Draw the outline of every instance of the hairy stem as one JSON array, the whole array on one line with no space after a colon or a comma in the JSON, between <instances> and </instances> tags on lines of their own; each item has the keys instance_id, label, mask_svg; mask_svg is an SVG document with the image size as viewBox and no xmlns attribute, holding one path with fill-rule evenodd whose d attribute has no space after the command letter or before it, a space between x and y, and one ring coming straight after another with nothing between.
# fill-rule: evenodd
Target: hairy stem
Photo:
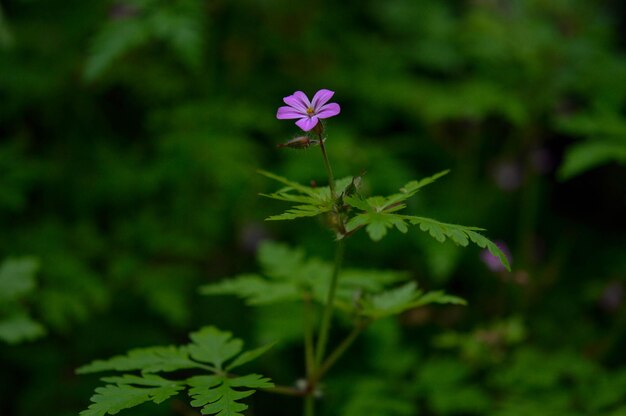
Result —
<instances>
[{"instance_id":1,"label":"hairy stem","mask_svg":"<svg viewBox=\"0 0 626 416\"><path fill-rule=\"evenodd\" d=\"M329 334L334 306L334 302L339 274L343 260L345 248L345 239L337 240L335 261L326 303L323 311L321 324L317 342L315 360L315 367L318 368L321 364L324 356Z\"/></svg>"},{"instance_id":2,"label":"hairy stem","mask_svg":"<svg viewBox=\"0 0 626 416\"><path fill-rule=\"evenodd\" d=\"M319 138L320 146L322 153L324 162L328 177L329 182L329 186L331 194L333 200L337 199L335 188L335 184L334 177L332 170L326 151L323 137L321 133L318 134Z\"/></svg>"}]
</instances>

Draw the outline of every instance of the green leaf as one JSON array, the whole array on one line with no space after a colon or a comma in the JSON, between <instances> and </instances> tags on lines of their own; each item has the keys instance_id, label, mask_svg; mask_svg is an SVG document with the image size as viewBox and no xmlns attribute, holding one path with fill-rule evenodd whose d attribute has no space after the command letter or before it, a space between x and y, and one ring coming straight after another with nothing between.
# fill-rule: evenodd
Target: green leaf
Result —
<instances>
[{"instance_id":1,"label":"green leaf","mask_svg":"<svg viewBox=\"0 0 626 416\"><path fill-rule=\"evenodd\" d=\"M494 243L482 235L476 232L471 230L467 230L466 233L469 237L471 241L475 243L480 247L487 248L490 253L499 259L502 264L509 271L511 270L508 258L500 248Z\"/></svg>"},{"instance_id":2,"label":"green leaf","mask_svg":"<svg viewBox=\"0 0 626 416\"><path fill-rule=\"evenodd\" d=\"M224 363L238 354L242 350L243 342L239 339L234 339L231 332L221 331L214 327L210 326L193 333L189 336L194 342L188 346L191 357L195 360L214 365L218 370L222 369Z\"/></svg>"},{"instance_id":3,"label":"green leaf","mask_svg":"<svg viewBox=\"0 0 626 416\"><path fill-rule=\"evenodd\" d=\"M260 170L259 173L267 177L275 180L287 186L275 193L262 195L274 199L302 204L293 207L281 214L268 217L266 220L292 220L298 218L316 216L333 210L333 200L328 187L314 188L302 185L296 182L292 182L285 178L265 171ZM345 189L350 183L351 178L343 178L339 184L341 189Z\"/></svg>"},{"instance_id":4,"label":"green leaf","mask_svg":"<svg viewBox=\"0 0 626 416\"><path fill-rule=\"evenodd\" d=\"M366 230L370 236L373 241L379 241L386 235L387 231L387 222L385 221L383 216L377 215L370 218L369 223L366 228Z\"/></svg>"},{"instance_id":5,"label":"green leaf","mask_svg":"<svg viewBox=\"0 0 626 416\"><path fill-rule=\"evenodd\" d=\"M28 257L21 258L9 259L4 261L0 267L0 300L14 300L34 290L36 284L35 279L35 275L39 267L39 263L36 259Z\"/></svg>"},{"instance_id":6,"label":"green leaf","mask_svg":"<svg viewBox=\"0 0 626 416\"><path fill-rule=\"evenodd\" d=\"M104 28L100 32L94 40L91 46L90 54L85 66L85 78L90 81L99 77L118 59L131 50L147 43L149 39L149 29L143 21L135 19L126 19L122 21L111 22Z\"/></svg>"},{"instance_id":7,"label":"green leaf","mask_svg":"<svg viewBox=\"0 0 626 416\"><path fill-rule=\"evenodd\" d=\"M431 292L425 293L417 288L417 284L412 281L402 286L377 294L365 297L362 302L361 314L374 319L378 319L401 313L407 310L433 303L438 303L443 304L447 303L458 304L465 304L464 300L455 296L448 295L442 292Z\"/></svg>"},{"instance_id":8,"label":"green leaf","mask_svg":"<svg viewBox=\"0 0 626 416\"><path fill-rule=\"evenodd\" d=\"M232 278L223 280L219 282L202 286L199 293L206 295L234 295L245 299L248 304L253 305L258 305L269 304L283 301L296 300L300 298L300 294L298 288L292 283L271 281L256 275L243 275Z\"/></svg>"},{"instance_id":9,"label":"green leaf","mask_svg":"<svg viewBox=\"0 0 626 416\"><path fill-rule=\"evenodd\" d=\"M281 214L268 217L265 219L270 221L285 220L291 220L304 217L311 217L319 215L323 213L331 211L332 207L330 206L301 205L292 208L288 210Z\"/></svg>"},{"instance_id":10,"label":"green leaf","mask_svg":"<svg viewBox=\"0 0 626 416\"><path fill-rule=\"evenodd\" d=\"M95 389L96 394L91 397L92 404L85 410L80 413L81 416L103 416L106 414L114 415L122 410L136 406L146 402L153 402L158 404L173 396L177 395L184 387L183 383L164 379L155 375L148 375L142 377L132 376L128 376L105 379L105 381L113 382L118 384L111 384Z\"/></svg>"},{"instance_id":11,"label":"green leaf","mask_svg":"<svg viewBox=\"0 0 626 416\"><path fill-rule=\"evenodd\" d=\"M296 182L291 181L286 178L274 174L263 170L257 170L260 174L269 178L277 181L287 186L286 190L280 192L282 193L286 192L291 189L295 190L303 194L307 195L315 200L320 199L319 194L314 188L302 185Z\"/></svg>"},{"instance_id":12,"label":"green leaf","mask_svg":"<svg viewBox=\"0 0 626 416\"><path fill-rule=\"evenodd\" d=\"M271 242L261 244L258 256L265 275L242 275L213 284L206 285L201 288L201 293L208 295L231 294L245 299L249 304L258 306L270 304L293 302L301 300L304 295L313 296L313 300L322 304L326 302L327 293L332 274L332 263L313 258L305 259L303 250L289 248L288 246ZM355 308L354 300L359 294L378 292L388 285L407 279L407 273L386 270L344 269L341 273L337 289L336 306L345 311L350 312Z\"/></svg>"},{"instance_id":13,"label":"green leaf","mask_svg":"<svg viewBox=\"0 0 626 416\"><path fill-rule=\"evenodd\" d=\"M224 416L243 416L242 412L246 410L248 406L238 401L249 396L255 392L251 389L270 388L275 385L268 379L256 374L251 374L246 376L232 378L228 378L222 375L200 376L193 377L187 380L188 383L191 387L189 393L193 400L190 405L197 407L202 407L201 414Z\"/></svg>"},{"instance_id":14,"label":"green leaf","mask_svg":"<svg viewBox=\"0 0 626 416\"><path fill-rule=\"evenodd\" d=\"M559 170L558 175L561 180L566 180L597 167L608 163L615 162L622 164L626 164L626 141L606 140L595 140L591 139L582 143L571 145L567 150L565 156L564 161Z\"/></svg>"},{"instance_id":15,"label":"green leaf","mask_svg":"<svg viewBox=\"0 0 626 416\"><path fill-rule=\"evenodd\" d=\"M406 200L413 196L422 188L433 183L440 178L448 174L451 170L445 170L429 177L419 180L415 180L408 183L400 189L400 193L389 196L386 201L385 205L383 208Z\"/></svg>"},{"instance_id":16,"label":"green leaf","mask_svg":"<svg viewBox=\"0 0 626 416\"><path fill-rule=\"evenodd\" d=\"M145 373L164 372L169 372L178 370L198 367L198 364L189 359L189 355L187 347L163 346L130 350L126 355L115 356L107 360L97 360L92 363L77 369L77 374L82 374L114 370L121 371L140 370Z\"/></svg>"},{"instance_id":17,"label":"green leaf","mask_svg":"<svg viewBox=\"0 0 626 416\"><path fill-rule=\"evenodd\" d=\"M45 335L46 331L42 325L32 319L25 313L16 313L0 320L0 339L10 344L16 344L23 341L33 340L42 336Z\"/></svg>"},{"instance_id":18,"label":"green leaf","mask_svg":"<svg viewBox=\"0 0 626 416\"><path fill-rule=\"evenodd\" d=\"M459 245L464 246L468 246L468 240L473 242L482 248L486 248L492 254L497 257L505 268L510 271L510 265L507 257L498 246L477 231L483 231L480 228L464 226L453 224L443 223L429 218L410 216L402 216L413 225L419 225L421 230L427 232L438 241L443 242L449 237L452 241Z\"/></svg>"},{"instance_id":19,"label":"green leaf","mask_svg":"<svg viewBox=\"0 0 626 416\"><path fill-rule=\"evenodd\" d=\"M394 194L388 197L377 196L371 197L365 200L357 197L349 197L345 198L345 202L352 207L365 211L374 212L382 212L380 211L395 212L406 207L402 202L413 196L422 188L434 182L441 177L449 173L449 170L445 170L427 178L417 181L412 181L408 183L400 189L400 193Z\"/></svg>"},{"instance_id":20,"label":"green leaf","mask_svg":"<svg viewBox=\"0 0 626 416\"><path fill-rule=\"evenodd\" d=\"M81 413L82 416L102 416L106 414L115 414L122 410L150 401L158 404L189 386L193 406L203 406L203 414L238 415L248 407L238 401L254 393L254 389L272 387L270 380L259 375L252 374L229 378L229 374L222 369L224 363L234 358L227 370L238 367L257 358L268 350L273 344L245 352L238 356L244 346L241 340L232 338L231 332L221 331L214 327L205 327L191 334L192 343L182 347L156 347L132 351L125 356L119 356L107 361L97 361L78 370L79 374L107 370L142 370L142 375L126 374L101 379L108 385L96 389L96 393L92 398L93 404ZM195 367L214 374L193 377L183 381L172 381L150 373L158 371L169 371ZM192 358L212 366L196 363L189 358L187 351Z\"/></svg>"},{"instance_id":21,"label":"green leaf","mask_svg":"<svg viewBox=\"0 0 626 416\"><path fill-rule=\"evenodd\" d=\"M254 360L265 353L275 345L275 343L271 343L264 346L245 352L240 355L227 366L226 369L228 371Z\"/></svg>"},{"instance_id":22,"label":"green leaf","mask_svg":"<svg viewBox=\"0 0 626 416\"><path fill-rule=\"evenodd\" d=\"M265 240L260 246L258 252L258 261L265 273L272 277L280 279L284 279L288 278L303 265L305 257L305 252L301 249L289 247L288 245Z\"/></svg>"}]
</instances>

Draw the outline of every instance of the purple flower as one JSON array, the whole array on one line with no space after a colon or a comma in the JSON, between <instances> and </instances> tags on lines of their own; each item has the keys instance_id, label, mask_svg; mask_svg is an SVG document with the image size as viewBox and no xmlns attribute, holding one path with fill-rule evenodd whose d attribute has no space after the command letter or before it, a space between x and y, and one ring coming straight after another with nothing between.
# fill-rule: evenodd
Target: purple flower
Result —
<instances>
[{"instance_id":1,"label":"purple flower","mask_svg":"<svg viewBox=\"0 0 626 416\"><path fill-rule=\"evenodd\" d=\"M278 109L276 117L279 119L299 119L295 124L304 131L311 131L318 123L319 119L329 118L340 114L340 106L336 103L328 103L334 94L334 92L326 89L321 89L316 93L310 102L308 98L302 91L297 91L292 95L282 98L287 106L283 106Z\"/></svg>"}]
</instances>

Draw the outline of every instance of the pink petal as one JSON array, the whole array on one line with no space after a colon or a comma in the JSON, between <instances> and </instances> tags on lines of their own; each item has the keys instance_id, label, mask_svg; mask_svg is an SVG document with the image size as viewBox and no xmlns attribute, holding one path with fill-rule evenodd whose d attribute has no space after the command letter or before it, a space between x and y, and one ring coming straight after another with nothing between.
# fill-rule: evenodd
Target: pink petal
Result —
<instances>
[{"instance_id":1,"label":"pink petal","mask_svg":"<svg viewBox=\"0 0 626 416\"><path fill-rule=\"evenodd\" d=\"M304 131L309 131L314 128L317 124L319 119L315 116L314 116L310 118L303 118L297 121L296 124L299 127Z\"/></svg>"},{"instance_id":2,"label":"pink petal","mask_svg":"<svg viewBox=\"0 0 626 416\"><path fill-rule=\"evenodd\" d=\"M277 115L276 114L277 119L295 119L297 118L308 117L306 111L297 110L292 107L288 106L283 106L278 108Z\"/></svg>"},{"instance_id":3,"label":"pink petal","mask_svg":"<svg viewBox=\"0 0 626 416\"><path fill-rule=\"evenodd\" d=\"M297 91L290 96L284 97L283 100L286 104L298 110L306 112L307 108L309 108L311 104L307 96L301 91Z\"/></svg>"},{"instance_id":4,"label":"pink petal","mask_svg":"<svg viewBox=\"0 0 626 416\"><path fill-rule=\"evenodd\" d=\"M320 89L314 96L312 100L311 104L314 110L315 110L319 109L331 99L335 92L327 89Z\"/></svg>"},{"instance_id":5,"label":"pink petal","mask_svg":"<svg viewBox=\"0 0 626 416\"><path fill-rule=\"evenodd\" d=\"M323 119L335 116L339 114L340 112L340 106L336 103L330 103L321 107L319 111L316 112L316 116L320 118L321 119Z\"/></svg>"}]
</instances>

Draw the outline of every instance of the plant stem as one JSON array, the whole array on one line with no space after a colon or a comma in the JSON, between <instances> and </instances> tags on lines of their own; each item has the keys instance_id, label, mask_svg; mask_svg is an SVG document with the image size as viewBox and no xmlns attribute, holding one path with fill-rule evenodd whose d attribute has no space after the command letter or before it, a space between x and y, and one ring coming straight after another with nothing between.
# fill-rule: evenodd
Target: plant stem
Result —
<instances>
[{"instance_id":1,"label":"plant stem","mask_svg":"<svg viewBox=\"0 0 626 416\"><path fill-rule=\"evenodd\" d=\"M324 357L326 346L328 339L331 322L334 306L334 302L340 269L342 264L345 248L345 239L337 240L335 261L326 303L324 309L316 347L315 368L318 368L321 364Z\"/></svg>"},{"instance_id":2,"label":"plant stem","mask_svg":"<svg viewBox=\"0 0 626 416\"><path fill-rule=\"evenodd\" d=\"M311 318L312 308L311 299L308 293L304 298L304 309L303 314L305 357L306 378L309 379L314 372L315 358L313 332L313 326Z\"/></svg>"},{"instance_id":3,"label":"plant stem","mask_svg":"<svg viewBox=\"0 0 626 416\"><path fill-rule=\"evenodd\" d=\"M305 391L298 389L294 387L277 385L273 387L263 388L261 390L271 393L279 394L283 395L301 397L305 396L307 394Z\"/></svg>"},{"instance_id":4,"label":"plant stem","mask_svg":"<svg viewBox=\"0 0 626 416\"><path fill-rule=\"evenodd\" d=\"M323 137L321 133L318 134L321 149L325 166L327 173L329 182L329 186L331 194L333 200L337 199L335 188L335 184L334 177L332 170L326 151Z\"/></svg>"},{"instance_id":5,"label":"plant stem","mask_svg":"<svg viewBox=\"0 0 626 416\"><path fill-rule=\"evenodd\" d=\"M309 395L305 397L304 406L304 416L314 416L314 398L311 393Z\"/></svg>"},{"instance_id":6,"label":"plant stem","mask_svg":"<svg viewBox=\"0 0 626 416\"><path fill-rule=\"evenodd\" d=\"M362 323L358 323L355 327L350 333L333 351L324 362L316 371L309 382L314 384L322 378L326 373L335 363L347 350L352 344L363 330L366 325Z\"/></svg>"}]
</instances>

